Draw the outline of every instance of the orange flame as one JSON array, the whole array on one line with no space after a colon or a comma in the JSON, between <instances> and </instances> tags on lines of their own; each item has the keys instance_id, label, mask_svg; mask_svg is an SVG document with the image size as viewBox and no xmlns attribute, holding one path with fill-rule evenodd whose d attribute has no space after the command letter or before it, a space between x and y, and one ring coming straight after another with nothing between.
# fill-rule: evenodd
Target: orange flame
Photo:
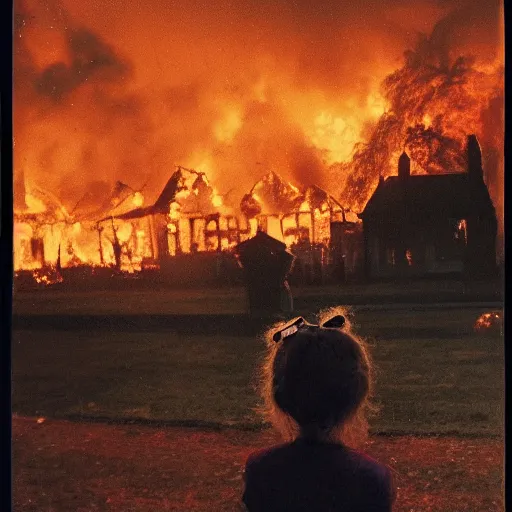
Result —
<instances>
[{"instance_id":1,"label":"orange flame","mask_svg":"<svg viewBox=\"0 0 512 512\"><path fill-rule=\"evenodd\" d=\"M476 321L474 327L475 331L480 332L495 328L502 329L502 317L501 313L497 312L488 312L482 314Z\"/></svg>"}]
</instances>

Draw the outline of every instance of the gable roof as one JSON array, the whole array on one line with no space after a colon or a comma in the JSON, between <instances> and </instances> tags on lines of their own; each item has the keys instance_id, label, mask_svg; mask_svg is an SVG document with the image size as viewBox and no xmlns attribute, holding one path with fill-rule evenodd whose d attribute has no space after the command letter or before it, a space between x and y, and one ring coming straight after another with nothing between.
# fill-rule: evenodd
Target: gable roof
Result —
<instances>
[{"instance_id":1,"label":"gable roof","mask_svg":"<svg viewBox=\"0 0 512 512\"><path fill-rule=\"evenodd\" d=\"M180 182L182 178L182 174L181 169L176 170L166 184L164 188L159 196L155 202L153 206L155 210L160 213L165 213L169 210L169 205L175 198L179 188Z\"/></svg>"},{"instance_id":2,"label":"gable roof","mask_svg":"<svg viewBox=\"0 0 512 512\"><path fill-rule=\"evenodd\" d=\"M241 211L252 216L249 212L258 212L254 215L261 213L268 214L281 214L298 209L303 200L300 190L285 180L278 174L274 171L270 171L254 184L250 192L243 197L241 203Z\"/></svg>"},{"instance_id":3,"label":"gable roof","mask_svg":"<svg viewBox=\"0 0 512 512\"><path fill-rule=\"evenodd\" d=\"M98 222L102 222L110 219L113 217L117 219L127 220L144 217L148 215L160 213L167 213L169 209L169 205L175 198L179 185L180 180L182 175L180 170L178 168L170 178L159 196L153 205L144 207L139 207L117 215L109 215L99 220Z\"/></svg>"},{"instance_id":4,"label":"gable roof","mask_svg":"<svg viewBox=\"0 0 512 512\"><path fill-rule=\"evenodd\" d=\"M468 173L455 173L451 174L421 175L411 175L402 180L397 176L392 176L380 181L375 191L367 203L362 213L358 214L361 219L376 216L391 216L402 215L405 207L408 213L428 215L437 214L443 214L448 217L463 218L476 209L482 214L495 216L495 210L487 188L483 180L472 182Z\"/></svg>"}]
</instances>

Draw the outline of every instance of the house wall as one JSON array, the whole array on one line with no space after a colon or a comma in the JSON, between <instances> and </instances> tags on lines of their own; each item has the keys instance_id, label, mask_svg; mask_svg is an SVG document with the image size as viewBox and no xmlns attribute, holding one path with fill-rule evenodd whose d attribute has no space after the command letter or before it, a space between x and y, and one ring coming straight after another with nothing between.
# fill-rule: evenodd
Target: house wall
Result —
<instances>
[{"instance_id":1,"label":"house wall","mask_svg":"<svg viewBox=\"0 0 512 512\"><path fill-rule=\"evenodd\" d=\"M468 249L466 259L466 269L467 273L478 277L479 276L493 275L497 270L496 248L497 226L497 221L495 217L487 216L475 215L469 216L467 226L467 233Z\"/></svg>"},{"instance_id":2,"label":"house wall","mask_svg":"<svg viewBox=\"0 0 512 512\"><path fill-rule=\"evenodd\" d=\"M403 221L366 220L366 238L365 253L367 264L367 277L398 277L417 276L433 274L454 273L460 273L464 272L467 253L467 242L465 238L463 226L457 227L462 219L440 217L428 219L410 219L408 223Z\"/></svg>"}]
</instances>

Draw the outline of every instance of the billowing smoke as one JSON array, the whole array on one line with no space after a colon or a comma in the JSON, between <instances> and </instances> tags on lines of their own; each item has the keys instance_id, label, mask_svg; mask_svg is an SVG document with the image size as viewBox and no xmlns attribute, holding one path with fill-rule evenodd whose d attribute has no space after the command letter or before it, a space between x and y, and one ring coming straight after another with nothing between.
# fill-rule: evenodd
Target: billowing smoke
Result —
<instances>
[{"instance_id":1,"label":"billowing smoke","mask_svg":"<svg viewBox=\"0 0 512 512\"><path fill-rule=\"evenodd\" d=\"M471 41L462 47L451 44L450 39L468 20L463 11L458 10L440 21L435 27L430 37L421 34L414 49L405 52L403 66L385 78L382 84L383 95L388 102L388 108L371 129L368 139L357 144L351 161L333 166L331 170L346 176L346 181L340 196L356 210L361 210L377 183L379 175L397 174L396 167L399 154L405 149L412 159L414 173L464 172L466 168L465 153L466 136L470 133L476 133L482 146L486 179L501 221L503 200L503 136L504 132L503 111L503 61L490 52L491 61L484 64L471 54ZM464 50L469 53L458 54Z\"/></svg>"},{"instance_id":2,"label":"billowing smoke","mask_svg":"<svg viewBox=\"0 0 512 512\"><path fill-rule=\"evenodd\" d=\"M16 0L14 110L15 174L23 173L27 182L48 188L70 209L86 194L100 205L118 180L144 192L149 201L156 197L178 164L205 171L216 188L236 203L263 176L272 170L297 184L317 184L357 211L364 204L380 173L393 173L393 157L406 147L418 172L458 171L464 167L461 142L468 131L478 134L484 153L484 164L495 199L501 197L503 90L499 3L468 1L411 2L370 0L362 5L335 1L323 3L243 0L235 7L227 0L207 4L199 0L177 3L124 1ZM404 48L413 48L420 32L426 33L412 51L403 56Z\"/></svg>"},{"instance_id":3,"label":"billowing smoke","mask_svg":"<svg viewBox=\"0 0 512 512\"><path fill-rule=\"evenodd\" d=\"M58 103L62 101L75 90L89 81L108 83L122 80L128 77L129 66L117 57L113 49L102 41L93 33L85 29L72 29L67 33L66 49L70 59L69 65L63 62L58 62L47 67L40 73L36 73L33 79L33 85L38 94L45 96Z\"/></svg>"},{"instance_id":4,"label":"billowing smoke","mask_svg":"<svg viewBox=\"0 0 512 512\"><path fill-rule=\"evenodd\" d=\"M479 71L473 67L471 60L461 57L448 67L442 67L417 53L410 52L404 67L387 77L382 86L391 107L377 122L368 141L357 145L355 153L351 161L341 166L348 178L342 196L350 199L360 209L381 174L396 173L396 161L401 150L407 150L416 166L416 172L460 172L465 170L465 140L470 131L477 134L484 149L484 156L487 175L492 183L496 181L495 177L499 170L495 162L485 157L495 152L503 140L502 107L502 69L494 70L490 73Z\"/></svg>"},{"instance_id":5,"label":"billowing smoke","mask_svg":"<svg viewBox=\"0 0 512 512\"><path fill-rule=\"evenodd\" d=\"M72 22L66 12L60 8L46 9L17 2L16 6L14 96L14 154L15 174L22 172L26 177L28 189L34 184L51 190L69 209L85 192L108 193L116 177L133 171L133 165L141 165L143 161L123 153L130 143L135 143L147 120L143 113L141 96L128 93L125 83L133 77L133 69L128 59L118 55L116 50L89 29ZM37 46L47 38L50 42L46 48Z\"/></svg>"}]
</instances>

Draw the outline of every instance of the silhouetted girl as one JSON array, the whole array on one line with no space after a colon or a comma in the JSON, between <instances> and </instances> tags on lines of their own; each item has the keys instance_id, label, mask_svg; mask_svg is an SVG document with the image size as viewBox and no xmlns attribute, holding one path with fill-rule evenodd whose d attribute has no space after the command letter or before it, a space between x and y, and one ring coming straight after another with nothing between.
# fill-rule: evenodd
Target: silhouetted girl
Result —
<instances>
[{"instance_id":1,"label":"silhouetted girl","mask_svg":"<svg viewBox=\"0 0 512 512\"><path fill-rule=\"evenodd\" d=\"M249 512L296 511L325 511L364 512L391 511L394 498L394 492L391 473L388 467L351 448L366 438L368 427L366 415L369 406L368 399L372 386L372 368L365 344L352 334L341 310L337 309L322 315L321 326L310 325L300 317L291 323L278 326L267 333L268 357L263 368L262 391L265 402L267 417L283 436L286 443L251 454L246 462L243 501Z\"/></svg>"}]
</instances>

